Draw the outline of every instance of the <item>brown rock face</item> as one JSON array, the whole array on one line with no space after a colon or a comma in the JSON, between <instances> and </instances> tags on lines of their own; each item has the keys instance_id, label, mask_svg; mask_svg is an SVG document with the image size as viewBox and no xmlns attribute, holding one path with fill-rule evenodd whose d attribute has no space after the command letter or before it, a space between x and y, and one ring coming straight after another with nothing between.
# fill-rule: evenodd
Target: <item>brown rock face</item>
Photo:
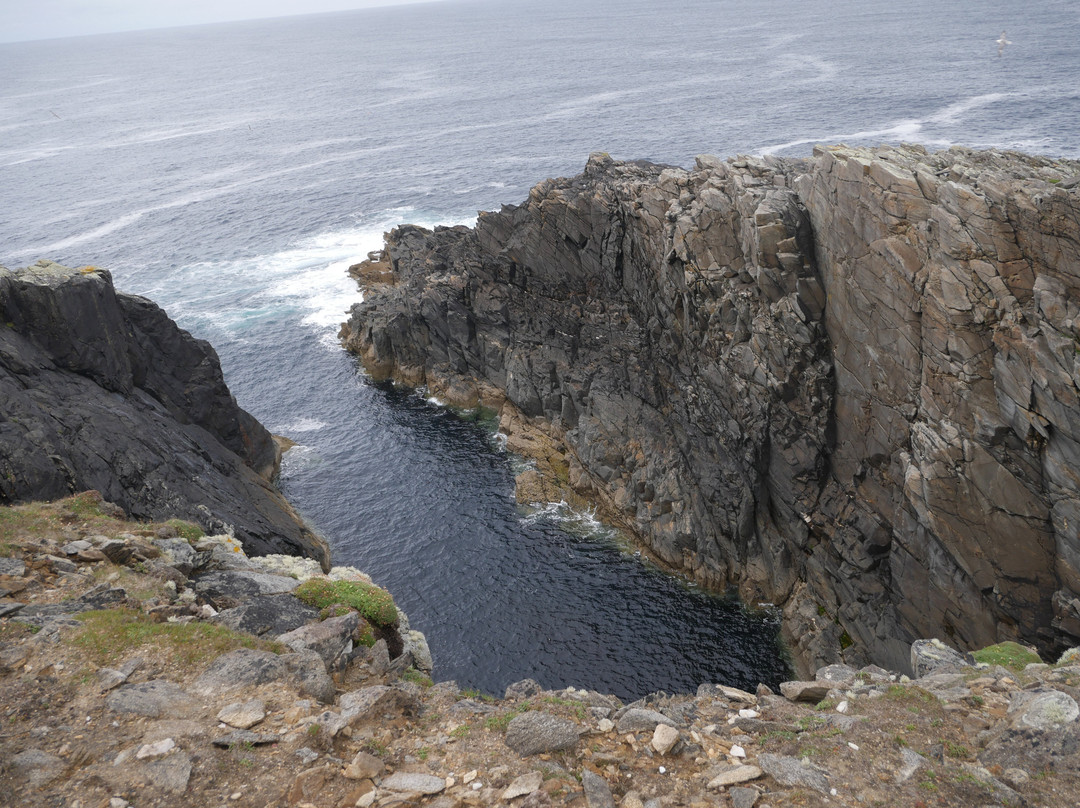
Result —
<instances>
[{"instance_id":1,"label":"brown rock face","mask_svg":"<svg viewBox=\"0 0 1080 808\"><path fill-rule=\"evenodd\" d=\"M377 284L354 309L342 337L374 373L430 386L464 404L481 400L504 407L504 422L530 424L565 447L565 484L601 503L611 517L631 528L662 560L715 587L737 584L748 599L781 602L795 656L807 669L838 658L905 668L911 639L944 634L962 648L1019 638L1048 650L1080 639L1080 409L1077 405L1080 287L1080 164L958 149L932 155L914 147L858 150L836 147L807 160L700 158L692 171L594 156L581 176L538 184L525 204L482 215L475 229L399 228L389 235L383 257L393 268L394 285Z\"/></svg>"}]
</instances>

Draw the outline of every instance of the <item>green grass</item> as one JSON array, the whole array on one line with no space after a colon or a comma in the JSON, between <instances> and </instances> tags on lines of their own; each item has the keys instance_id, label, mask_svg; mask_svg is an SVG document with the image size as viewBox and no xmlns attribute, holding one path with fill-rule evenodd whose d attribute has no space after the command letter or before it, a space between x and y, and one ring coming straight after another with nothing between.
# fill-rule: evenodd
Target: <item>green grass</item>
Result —
<instances>
[{"instance_id":1,"label":"green grass","mask_svg":"<svg viewBox=\"0 0 1080 808\"><path fill-rule=\"evenodd\" d=\"M433 682L431 678L414 668L411 667L402 672L401 679L418 685L425 688L433 687Z\"/></svg>"},{"instance_id":2,"label":"green grass","mask_svg":"<svg viewBox=\"0 0 1080 808\"><path fill-rule=\"evenodd\" d=\"M172 527L176 530L179 537L189 541L195 541L205 536L204 530L198 525L189 521L178 519L170 519L165 524Z\"/></svg>"},{"instance_id":3,"label":"green grass","mask_svg":"<svg viewBox=\"0 0 1080 808\"><path fill-rule=\"evenodd\" d=\"M280 644L261 641L250 635L237 632L222 626L202 622L180 623L157 623L141 612L123 609L110 609L83 613L76 617L83 624L70 641L82 651L88 661L100 666L118 663L140 648L148 645L167 656L169 660L186 668L194 668L207 664L220 655L239 648L259 648L279 653L284 649Z\"/></svg>"},{"instance_id":4,"label":"green grass","mask_svg":"<svg viewBox=\"0 0 1080 808\"><path fill-rule=\"evenodd\" d=\"M531 705L527 701L522 703L514 708L498 714L487 717L484 722L484 727L489 730L505 732L510 722L518 716L529 710Z\"/></svg>"},{"instance_id":5,"label":"green grass","mask_svg":"<svg viewBox=\"0 0 1080 808\"><path fill-rule=\"evenodd\" d=\"M976 661L990 665L999 665L1014 671L1021 671L1027 664L1043 662L1038 654L1026 647L1011 641L1006 641L974 652L973 656Z\"/></svg>"},{"instance_id":6,"label":"green grass","mask_svg":"<svg viewBox=\"0 0 1080 808\"><path fill-rule=\"evenodd\" d=\"M385 590L372 584L353 581L332 581L322 578L311 578L296 589L293 594L303 602L317 609L323 609L335 604L342 604L355 609L369 622L375 625L396 625L398 621L397 611L391 595Z\"/></svg>"}]
</instances>

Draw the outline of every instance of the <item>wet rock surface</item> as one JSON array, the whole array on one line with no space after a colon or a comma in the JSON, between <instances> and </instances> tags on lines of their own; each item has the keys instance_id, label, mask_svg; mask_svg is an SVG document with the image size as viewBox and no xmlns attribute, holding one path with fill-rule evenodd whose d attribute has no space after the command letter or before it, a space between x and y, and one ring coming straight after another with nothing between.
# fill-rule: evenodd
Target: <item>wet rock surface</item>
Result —
<instances>
[{"instance_id":1,"label":"wet rock surface","mask_svg":"<svg viewBox=\"0 0 1080 808\"><path fill-rule=\"evenodd\" d=\"M633 531L663 561L718 589L735 583L748 601L783 604L785 632L803 674L842 659L858 668L871 661L908 672L911 641L944 634L961 650L1019 638L1052 656L1080 640L1080 415L1076 345L1080 343L1080 195L1077 162L956 148L936 154L909 147L819 149L811 160L700 157L692 170L592 156L580 177L542 181L524 203L481 215L475 229L400 227L388 235L377 278L371 273L341 337L373 374L427 387L448 402L496 406L509 448L538 461L519 496L598 503L608 519Z\"/></svg>"}]
</instances>

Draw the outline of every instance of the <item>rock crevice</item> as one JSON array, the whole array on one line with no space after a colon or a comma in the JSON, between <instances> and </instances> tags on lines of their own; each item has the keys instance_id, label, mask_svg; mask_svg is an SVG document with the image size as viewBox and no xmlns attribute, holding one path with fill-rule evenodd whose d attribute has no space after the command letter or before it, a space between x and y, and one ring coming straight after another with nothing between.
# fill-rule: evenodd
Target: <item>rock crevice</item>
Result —
<instances>
[{"instance_id":1,"label":"rock crevice","mask_svg":"<svg viewBox=\"0 0 1080 808\"><path fill-rule=\"evenodd\" d=\"M804 160L700 157L692 170L592 156L581 176L539 183L524 204L481 215L475 228L399 228L388 235L385 250L357 272L371 283L343 330L343 339L374 374L429 387L457 403L498 405L513 446L541 448L553 484L601 504L609 518L631 529L661 560L716 588L737 585L748 600L782 603L795 658L805 670L841 658L903 668L912 639L941 633L963 649L1019 638L1050 653L1080 640L1080 409L1077 405L1080 286L1080 164L964 148L932 155L917 147L862 149L833 147Z\"/></svg>"}]
</instances>

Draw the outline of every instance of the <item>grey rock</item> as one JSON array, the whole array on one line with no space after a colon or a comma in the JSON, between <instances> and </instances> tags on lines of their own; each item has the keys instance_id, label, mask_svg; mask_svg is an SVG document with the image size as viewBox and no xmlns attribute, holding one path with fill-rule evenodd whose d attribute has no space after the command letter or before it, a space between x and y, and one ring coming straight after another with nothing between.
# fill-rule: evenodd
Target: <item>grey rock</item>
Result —
<instances>
[{"instance_id":1,"label":"grey rock","mask_svg":"<svg viewBox=\"0 0 1080 808\"><path fill-rule=\"evenodd\" d=\"M372 647L370 653L370 665L373 676L381 676L386 674L390 667L390 659L386 640L379 638Z\"/></svg>"},{"instance_id":2,"label":"grey rock","mask_svg":"<svg viewBox=\"0 0 1080 808\"><path fill-rule=\"evenodd\" d=\"M16 776L26 779L33 788L40 788L57 779L63 775L67 765L62 759L38 749L28 749L14 755L10 761Z\"/></svg>"},{"instance_id":3,"label":"grey rock","mask_svg":"<svg viewBox=\"0 0 1080 808\"><path fill-rule=\"evenodd\" d=\"M245 729L240 729L212 740L213 745L222 748L241 748L245 746L259 746L277 743L281 740L277 735L253 732Z\"/></svg>"},{"instance_id":4,"label":"grey rock","mask_svg":"<svg viewBox=\"0 0 1080 808\"><path fill-rule=\"evenodd\" d=\"M266 715L265 705L259 698L247 701L230 704L220 710L217 715L218 720L234 728L246 730L263 720Z\"/></svg>"},{"instance_id":5,"label":"grey rock","mask_svg":"<svg viewBox=\"0 0 1080 808\"><path fill-rule=\"evenodd\" d=\"M195 579L194 588L198 593L214 599L225 597L243 600L269 595L273 595L292 592L299 585L299 581L291 577L250 570L220 570L202 574Z\"/></svg>"},{"instance_id":6,"label":"grey rock","mask_svg":"<svg viewBox=\"0 0 1080 808\"><path fill-rule=\"evenodd\" d=\"M725 765L711 772L711 776L707 787L715 789L723 788L740 783L748 782L763 776L763 770L757 766L748 764L744 765Z\"/></svg>"},{"instance_id":7,"label":"grey rock","mask_svg":"<svg viewBox=\"0 0 1080 808\"><path fill-rule=\"evenodd\" d=\"M540 693L544 690L541 685L533 679L527 678L511 684L505 689L504 698L510 700L514 700L527 699Z\"/></svg>"},{"instance_id":8,"label":"grey rock","mask_svg":"<svg viewBox=\"0 0 1080 808\"><path fill-rule=\"evenodd\" d=\"M26 570L26 565L21 559L4 557L0 557L0 575L5 575L17 578L24 577Z\"/></svg>"},{"instance_id":9,"label":"grey rock","mask_svg":"<svg viewBox=\"0 0 1080 808\"><path fill-rule=\"evenodd\" d=\"M829 794L830 786L824 770L812 764L804 763L796 758L768 753L762 753L758 759L758 764L761 769L783 786L809 788L824 794Z\"/></svg>"},{"instance_id":10,"label":"grey rock","mask_svg":"<svg viewBox=\"0 0 1080 808\"><path fill-rule=\"evenodd\" d=\"M747 705L754 705L758 703L758 696L734 687L719 684L708 683L699 685L696 693L699 698L708 697L724 699L736 704ZM771 695L771 690L761 684L759 687L764 687Z\"/></svg>"},{"instance_id":11,"label":"grey rock","mask_svg":"<svg viewBox=\"0 0 1080 808\"><path fill-rule=\"evenodd\" d=\"M672 751L675 746L679 741L680 735L678 729L666 724L658 724L655 729L651 743L652 748L660 755L666 755Z\"/></svg>"},{"instance_id":12,"label":"grey rock","mask_svg":"<svg viewBox=\"0 0 1080 808\"><path fill-rule=\"evenodd\" d=\"M234 608L222 610L213 620L230 628L260 636L275 636L292 631L318 619L319 611L304 604L291 594L269 595L255 598Z\"/></svg>"},{"instance_id":13,"label":"grey rock","mask_svg":"<svg viewBox=\"0 0 1080 808\"><path fill-rule=\"evenodd\" d=\"M198 711L201 707L200 702L179 686L166 680L151 680L146 682L125 685L109 693L105 700L106 708L114 712L129 713L155 718L166 716L184 716Z\"/></svg>"},{"instance_id":14,"label":"grey rock","mask_svg":"<svg viewBox=\"0 0 1080 808\"><path fill-rule=\"evenodd\" d=\"M6 617L18 614L20 612L24 609L26 604L16 601L0 600L0 617Z\"/></svg>"},{"instance_id":15,"label":"grey rock","mask_svg":"<svg viewBox=\"0 0 1080 808\"><path fill-rule=\"evenodd\" d=\"M902 748L901 752L902 766L898 769L893 781L898 785L908 781L927 761L919 754L908 748Z\"/></svg>"},{"instance_id":16,"label":"grey rock","mask_svg":"<svg viewBox=\"0 0 1080 808\"><path fill-rule=\"evenodd\" d=\"M508 725L505 741L508 746L521 756L525 756L573 748L577 744L581 729L571 721L539 712L530 711L512 719Z\"/></svg>"},{"instance_id":17,"label":"grey rock","mask_svg":"<svg viewBox=\"0 0 1080 808\"><path fill-rule=\"evenodd\" d=\"M88 611L110 608L124 602L127 596L125 589L110 587L106 582L92 588L78 597L56 603L37 606L27 606L20 614L20 618L35 617L48 617L52 616L76 614Z\"/></svg>"},{"instance_id":18,"label":"grey rock","mask_svg":"<svg viewBox=\"0 0 1080 808\"><path fill-rule=\"evenodd\" d=\"M164 554L165 560L185 576L190 576L197 566L197 552L186 539L174 537L169 538L161 538L153 540L153 544L157 546Z\"/></svg>"},{"instance_id":19,"label":"grey rock","mask_svg":"<svg viewBox=\"0 0 1080 808\"><path fill-rule=\"evenodd\" d=\"M784 697L791 701L817 703L826 698L829 692L835 685L830 682L815 682L789 681L780 683L780 690Z\"/></svg>"},{"instance_id":20,"label":"grey rock","mask_svg":"<svg viewBox=\"0 0 1080 808\"><path fill-rule=\"evenodd\" d=\"M858 672L850 666L842 664L832 664L818 669L815 675L815 680L819 682L827 682L831 683L833 687L843 689L851 686L854 682Z\"/></svg>"},{"instance_id":21,"label":"grey rock","mask_svg":"<svg viewBox=\"0 0 1080 808\"><path fill-rule=\"evenodd\" d=\"M543 181L521 202L481 216L474 228L396 228L377 259L394 282L372 285L352 311L341 338L376 377L437 384L450 400L468 405L492 387L507 397L504 420L512 446L528 448L527 423L540 418L572 462L550 485L608 504L660 558L719 589L750 582L784 610L783 630L801 671L835 661L845 632L853 643L843 656L908 671L911 637L935 636L950 626L966 648L996 643L1003 625L1043 651L1080 643L1080 482L1079 413L1075 405L1076 266L1080 261L1077 195L1046 183L1047 172L1070 178L1080 172L1077 162L957 148L933 154L917 146L852 147L818 148L811 159L701 159L689 170L592 156L580 176Z\"/></svg>"},{"instance_id":22,"label":"grey rock","mask_svg":"<svg viewBox=\"0 0 1080 808\"><path fill-rule=\"evenodd\" d=\"M937 639L923 639L912 642L910 654L910 663L914 678L918 678L933 674L948 673L958 673L974 664L972 660Z\"/></svg>"},{"instance_id":23,"label":"grey rock","mask_svg":"<svg viewBox=\"0 0 1080 808\"><path fill-rule=\"evenodd\" d=\"M45 261L14 271L0 267L0 321L6 324L0 356L0 395L10 427L0 435L0 455L14 475L0 475L3 501L53 500L77 491L95 490L136 519L162 520L181 516L213 529L230 524L250 553L291 552L313 556L329 564L327 547L304 525L270 482L278 456L271 434L237 404L224 381L216 353L209 344L178 328L165 312L145 298L117 293L108 271L83 272Z\"/></svg>"},{"instance_id":24,"label":"grey rock","mask_svg":"<svg viewBox=\"0 0 1080 808\"><path fill-rule=\"evenodd\" d=\"M332 679L319 655L312 651L307 650L300 652L283 655L279 658L282 664L297 683L301 694L312 697L323 703L332 703L336 695L336 690Z\"/></svg>"},{"instance_id":25,"label":"grey rock","mask_svg":"<svg viewBox=\"0 0 1080 808\"><path fill-rule=\"evenodd\" d=\"M138 772L149 785L173 794L181 794L185 792L189 783L192 769L192 760L186 752L180 751L157 760L148 761L138 764Z\"/></svg>"},{"instance_id":26,"label":"grey rock","mask_svg":"<svg viewBox=\"0 0 1080 808\"><path fill-rule=\"evenodd\" d=\"M379 787L386 790L428 795L440 793L446 788L445 779L436 776L405 772L397 772L383 779Z\"/></svg>"},{"instance_id":27,"label":"grey rock","mask_svg":"<svg viewBox=\"0 0 1080 808\"><path fill-rule=\"evenodd\" d=\"M1053 730L1068 724L1074 724L1080 716L1080 708L1075 700L1067 694L1056 690L1040 688L1032 691L1026 691L1014 698L1010 705L1008 713L1013 727L1041 731Z\"/></svg>"},{"instance_id":28,"label":"grey rock","mask_svg":"<svg viewBox=\"0 0 1080 808\"><path fill-rule=\"evenodd\" d=\"M278 640L295 651L310 649L318 653L327 667L333 666L338 659L352 650L352 637L359 625L360 617L356 612L350 613L303 626L278 636Z\"/></svg>"},{"instance_id":29,"label":"grey rock","mask_svg":"<svg viewBox=\"0 0 1080 808\"><path fill-rule=\"evenodd\" d=\"M365 779L374 779L382 773L385 767L379 758L362 751L357 753L351 762L343 772L347 778L360 780Z\"/></svg>"},{"instance_id":30,"label":"grey rock","mask_svg":"<svg viewBox=\"0 0 1080 808\"><path fill-rule=\"evenodd\" d=\"M206 693L215 693L221 690L256 686L288 678L290 674L289 669L282 657L269 652L242 648L227 653L214 660L203 674L198 677L192 685L195 690Z\"/></svg>"},{"instance_id":31,"label":"grey rock","mask_svg":"<svg viewBox=\"0 0 1080 808\"><path fill-rule=\"evenodd\" d=\"M581 780L588 808L615 808L615 802L606 780L589 769L582 769L582 780Z\"/></svg>"},{"instance_id":32,"label":"grey rock","mask_svg":"<svg viewBox=\"0 0 1080 808\"><path fill-rule=\"evenodd\" d=\"M543 784L543 774L537 770L520 776L510 783L504 791L502 795L502 799L507 801L536 792Z\"/></svg>"},{"instance_id":33,"label":"grey rock","mask_svg":"<svg viewBox=\"0 0 1080 808\"><path fill-rule=\"evenodd\" d=\"M731 800L733 808L753 808L761 794L756 788L734 787L728 790L728 794Z\"/></svg>"},{"instance_id":34,"label":"grey rock","mask_svg":"<svg viewBox=\"0 0 1080 808\"><path fill-rule=\"evenodd\" d=\"M642 731L653 731L658 724L665 724L677 728L677 723L671 718L656 711L640 708L628 708L618 718L616 724L616 731L621 734Z\"/></svg>"}]
</instances>

